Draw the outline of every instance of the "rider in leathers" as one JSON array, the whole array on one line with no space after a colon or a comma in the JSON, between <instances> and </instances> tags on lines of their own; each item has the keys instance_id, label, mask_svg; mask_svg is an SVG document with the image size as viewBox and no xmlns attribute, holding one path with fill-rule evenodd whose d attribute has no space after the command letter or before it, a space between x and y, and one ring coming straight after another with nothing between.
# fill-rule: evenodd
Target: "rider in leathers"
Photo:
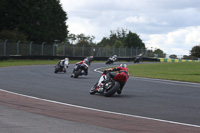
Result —
<instances>
[{"instance_id":1,"label":"rider in leathers","mask_svg":"<svg viewBox=\"0 0 200 133\"><path fill-rule=\"evenodd\" d=\"M86 57L84 60L88 66L90 66L93 59L93 56L88 56L90 57Z\"/></svg>"},{"instance_id":2,"label":"rider in leathers","mask_svg":"<svg viewBox=\"0 0 200 133\"><path fill-rule=\"evenodd\" d=\"M126 64L121 64L119 67L111 68L103 71L104 74L106 74L108 81L111 77L113 79L117 78L115 79L120 79L120 89L116 92L119 94L121 94L122 90L124 86L127 81L127 80L129 77L129 71ZM118 72L118 74L114 73L111 71L119 71ZM111 72L112 72L113 73L109 73Z\"/></svg>"},{"instance_id":3,"label":"rider in leathers","mask_svg":"<svg viewBox=\"0 0 200 133\"><path fill-rule=\"evenodd\" d=\"M64 58L66 59L63 59L57 62L59 63L56 65L60 65L65 73L66 71L66 70L69 66L69 58Z\"/></svg>"},{"instance_id":4,"label":"rider in leathers","mask_svg":"<svg viewBox=\"0 0 200 133\"><path fill-rule=\"evenodd\" d=\"M84 66L84 71L85 73L83 74L88 75L88 69L89 65L83 60L84 61L77 62L76 65L81 64L85 65Z\"/></svg>"}]
</instances>

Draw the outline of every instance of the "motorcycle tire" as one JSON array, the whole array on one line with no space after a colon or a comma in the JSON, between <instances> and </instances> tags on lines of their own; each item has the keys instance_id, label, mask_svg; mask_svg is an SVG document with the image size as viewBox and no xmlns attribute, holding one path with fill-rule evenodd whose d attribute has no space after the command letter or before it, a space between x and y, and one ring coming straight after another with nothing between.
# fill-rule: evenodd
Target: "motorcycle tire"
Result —
<instances>
[{"instance_id":1,"label":"motorcycle tire","mask_svg":"<svg viewBox=\"0 0 200 133\"><path fill-rule=\"evenodd\" d=\"M97 92L96 89L98 83L96 83L90 90L90 94L95 94Z\"/></svg>"},{"instance_id":2,"label":"motorcycle tire","mask_svg":"<svg viewBox=\"0 0 200 133\"><path fill-rule=\"evenodd\" d=\"M115 81L114 86L112 86L112 88L107 91L105 89L104 94L105 97L110 97L114 95L118 90L120 86L120 85L117 81L116 83Z\"/></svg>"},{"instance_id":3,"label":"motorcycle tire","mask_svg":"<svg viewBox=\"0 0 200 133\"><path fill-rule=\"evenodd\" d=\"M55 69L54 73L58 73L59 72L59 68L55 68Z\"/></svg>"},{"instance_id":4,"label":"motorcycle tire","mask_svg":"<svg viewBox=\"0 0 200 133\"><path fill-rule=\"evenodd\" d=\"M74 78L78 78L78 77L81 73L81 69L79 69L79 70L74 72Z\"/></svg>"},{"instance_id":5,"label":"motorcycle tire","mask_svg":"<svg viewBox=\"0 0 200 133\"><path fill-rule=\"evenodd\" d=\"M139 61L137 60L135 60L134 63L139 63Z\"/></svg>"},{"instance_id":6,"label":"motorcycle tire","mask_svg":"<svg viewBox=\"0 0 200 133\"><path fill-rule=\"evenodd\" d=\"M109 61L106 61L105 65L106 64L110 64Z\"/></svg>"}]
</instances>

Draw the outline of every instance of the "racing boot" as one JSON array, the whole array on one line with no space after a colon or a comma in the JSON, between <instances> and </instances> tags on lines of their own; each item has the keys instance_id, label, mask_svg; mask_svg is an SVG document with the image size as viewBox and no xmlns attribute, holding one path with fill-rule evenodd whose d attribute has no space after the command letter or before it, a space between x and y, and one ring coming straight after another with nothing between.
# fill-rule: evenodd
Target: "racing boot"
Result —
<instances>
[{"instance_id":1,"label":"racing boot","mask_svg":"<svg viewBox=\"0 0 200 133\"><path fill-rule=\"evenodd\" d=\"M71 73L71 78L75 77L74 76L74 72L72 75Z\"/></svg>"},{"instance_id":2,"label":"racing boot","mask_svg":"<svg viewBox=\"0 0 200 133\"><path fill-rule=\"evenodd\" d=\"M122 90L120 87L119 90L116 92L119 94L121 94Z\"/></svg>"}]
</instances>

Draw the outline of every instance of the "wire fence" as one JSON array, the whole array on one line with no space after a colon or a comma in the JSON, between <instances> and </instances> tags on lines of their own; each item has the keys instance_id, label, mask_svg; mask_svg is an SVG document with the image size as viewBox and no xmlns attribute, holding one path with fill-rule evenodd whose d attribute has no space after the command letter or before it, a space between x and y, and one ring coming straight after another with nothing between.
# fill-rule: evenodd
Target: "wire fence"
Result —
<instances>
[{"instance_id":1,"label":"wire fence","mask_svg":"<svg viewBox=\"0 0 200 133\"><path fill-rule=\"evenodd\" d=\"M6 40L4 42L0 42L0 56L34 56L38 55L43 56L56 56L77 57L84 57L88 56L101 57L109 57L115 55L122 58L124 57L129 58L136 57L137 55L142 54L144 58L145 57L162 58L187 59L185 58L192 59L197 59L197 58L189 56L179 55L174 55L174 56L167 54L163 54L155 53L151 50L149 50L145 48L139 49L140 48L124 47L117 47L119 48L114 47L110 47L106 46L106 47L93 46L87 47L83 45L83 46L70 45L66 43L59 43L55 42L51 44L48 44L44 42L40 44L36 44L32 42L26 43L22 43L19 41L15 43L11 43Z\"/></svg>"},{"instance_id":2,"label":"wire fence","mask_svg":"<svg viewBox=\"0 0 200 133\"><path fill-rule=\"evenodd\" d=\"M19 41L16 43L10 43L6 41L2 42L0 42L0 56L9 56L13 55L24 56L32 56L36 55L53 56L65 56L82 57L86 56L105 57L109 57L115 55L116 55L119 57L133 57L141 53L146 57L148 57L149 56L148 51L147 49L138 49L131 48L125 47L127 48L118 47L120 48L110 47L102 47L96 46L86 47L83 45L84 46L69 45L61 43L59 45L58 43L48 44L44 43L40 44L34 44L33 42L27 43L20 43L20 41Z\"/></svg>"}]
</instances>

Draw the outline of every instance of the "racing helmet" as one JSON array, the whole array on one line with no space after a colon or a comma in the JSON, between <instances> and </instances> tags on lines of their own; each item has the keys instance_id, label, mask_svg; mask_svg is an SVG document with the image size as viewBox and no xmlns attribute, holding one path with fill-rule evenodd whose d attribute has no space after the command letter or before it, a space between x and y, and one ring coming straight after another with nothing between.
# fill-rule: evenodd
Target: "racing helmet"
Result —
<instances>
[{"instance_id":1,"label":"racing helmet","mask_svg":"<svg viewBox=\"0 0 200 133\"><path fill-rule=\"evenodd\" d=\"M91 57L90 55L89 60L92 61L94 57L92 55Z\"/></svg>"},{"instance_id":2,"label":"racing helmet","mask_svg":"<svg viewBox=\"0 0 200 133\"><path fill-rule=\"evenodd\" d=\"M68 61L70 59L66 58L65 57L65 61Z\"/></svg>"},{"instance_id":3,"label":"racing helmet","mask_svg":"<svg viewBox=\"0 0 200 133\"><path fill-rule=\"evenodd\" d=\"M127 66L127 64L120 64L120 67L122 67L126 68Z\"/></svg>"}]
</instances>

